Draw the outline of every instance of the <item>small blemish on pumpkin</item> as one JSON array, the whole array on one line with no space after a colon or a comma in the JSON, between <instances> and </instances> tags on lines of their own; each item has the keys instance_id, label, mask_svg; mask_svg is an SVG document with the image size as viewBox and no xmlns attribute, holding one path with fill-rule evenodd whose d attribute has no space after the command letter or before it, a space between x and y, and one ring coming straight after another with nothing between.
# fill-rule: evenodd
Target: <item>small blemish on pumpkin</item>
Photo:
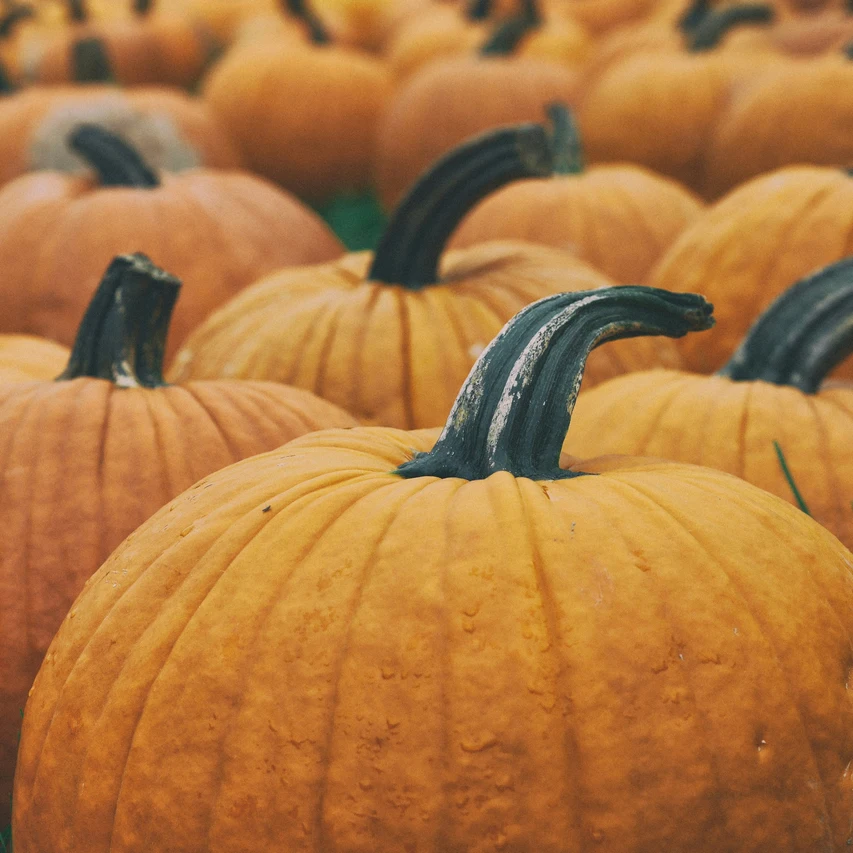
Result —
<instances>
[{"instance_id":1,"label":"small blemish on pumpkin","mask_svg":"<svg viewBox=\"0 0 853 853\"><path fill-rule=\"evenodd\" d=\"M381 667L381 675L384 680L389 680L395 676L395 671L388 667Z\"/></svg>"},{"instance_id":2,"label":"small blemish on pumpkin","mask_svg":"<svg viewBox=\"0 0 853 853\"><path fill-rule=\"evenodd\" d=\"M192 532L193 526L192 524L180 531L180 537L185 537L190 533Z\"/></svg>"},{"instance_id":3,"label":"small blemish on pumpkin","mask_svg":"<svg viewBox=\"0 0 853 853\"><path fill-rule=\"evenodd\" d=\"M368 780L362 780L358 783L361 790L366 791L371 790L373 784Z\"/></svg>"},{"instance_id":4,"label":"small blemish on pumpkin","mask_svg":"<svg viewBox=\"0 0 853 853\"><path fill-rule=\"evenodd\" d=\"M471 345L469 348L468 352L471 357L475 359L479 357L482 353L485 348L485 344L477 342Z\"/></svg>"},{"instance_id":5,"label":"small blemish on pumpkin","mask_svg":"<svg viewBox=\"0 0 853 853\"><path fill-rule=\"evenodd\" d=\"M262 512L265 513L271 511L271 507L272 506L268 505L264 507L263 506Z\"/></svg>"},{"instance_id":6,"label":"small blemish on pumpkin","mask_svg":"<svg viewBox=\"0 0 853 853\"><path fill-rule=\"evenodd\" d=\"M471 738L461 741L460 746L463 751L471 753L480 752L495 746L498 742L496 736L490 733L486 732L475 738Z\"/></svg>"}]
</instances>

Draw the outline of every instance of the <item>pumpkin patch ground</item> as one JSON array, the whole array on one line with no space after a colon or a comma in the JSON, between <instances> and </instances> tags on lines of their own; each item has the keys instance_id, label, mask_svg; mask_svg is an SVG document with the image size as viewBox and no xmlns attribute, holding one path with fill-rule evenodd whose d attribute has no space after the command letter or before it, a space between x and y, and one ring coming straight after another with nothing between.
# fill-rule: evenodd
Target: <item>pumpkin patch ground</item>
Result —
<instances>
[{"instance_id":1,"label":"pumpkin patch ground","mask_svg":"<svg viewBox=\"0 0 853 853\"><path fill-rule=\"evenodd\" d=\"M852 4L843 0L3 0L0 20L0 853L839 853L853 848L853 263Z\"/></svg>"}]
</instances>

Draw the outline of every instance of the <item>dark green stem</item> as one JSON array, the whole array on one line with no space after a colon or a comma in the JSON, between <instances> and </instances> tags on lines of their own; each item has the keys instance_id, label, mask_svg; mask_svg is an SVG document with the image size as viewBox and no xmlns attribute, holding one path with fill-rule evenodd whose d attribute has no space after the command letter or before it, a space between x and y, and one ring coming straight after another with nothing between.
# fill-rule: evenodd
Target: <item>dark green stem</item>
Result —
<instances>
[{"instance_id":1,"label":"dark green stem","mask_svg":"<svg viewBox=\"0 0 853 853\"><path fill-rule=\"evenodd\" d=\"M700 25L711 12L711 5L710 0L693 0L687 7L680 17L676 20L676 27L684 34L688 36Z\"/></svg>"},{"instance_id":2,"label":"dark green stem","mask_svg":"<svg viewBox=\"0 0 853 853\"><path fill-rule=\"evenodd\" d=\"M88 14L84 0L67 0L68 20L75 23L85 23L88 19Z\"/></svg>"},{"instance_id":3,"label":"dark green stem","mask_svg":"<svg viewBox=\"0 0 853 853\"><path fill-rule=\"evenodd\" d=\"M326 27L309 6L307 0L282 0L285 11L299 19L307 28L310 40L315 44L326 44L331 42L331 37Z\"/></svg>"},{"instance_id":4,"label":"dark green stem","mask_svg":"<svg viewBox=\"0 0 853 853\"><path fill-rule=\"evenodd\" d=\"M757 24L762 25L772 23L775 13L772 7L763 4L751 3L743 5L729 7L717 12L709 12L701 22L686 34L687 48L692 52L701 52L712 49L717 46L731 29L743 24Z\"/></svg>"},{"instance_id":5,"label":"dark green stem","mask_svg":"<svg viewBox=\"0 0 853 853\"><path fill-rule=\"evenodd\" d=\"M106 187L113 186L145 188L154 188L160 185L159 179L143 160L136 150L118 136L96 124L80 124L74 128L68 137L68 145L96 171L101 185Z\"/></svg>"},{"instance_id":6,"label":"dark green stem","mask_svg":"<svg viewBox=\"0 0 853 853\"><path fill-rule=\"evenodd\" d=\"M110 84L115 83L112 67L103 40L97 37L86 37L74 41L71 47L71 77L74 82L84 84Z\"/></svg>"},{"instance_id":7,"label":"dark green stem","mask_svg":"<svg viewBox=\"0 0 853 853\"><path fill-rule=\"evenodd\" d=\"M479 50L481 56L500 56L512 53L517 47L523 38L542 23L542 19L536 4L536 0L524 0L520 12L505 21L499 23Z\"/></svg>"},{"instance_id":8,"label":"dark green stem","mask_svg":"<svg viewBox=\"0 0 853 853\"><path fill-rule=\"evenodd\" d=\"M7 39L11 37L21 22L31 19L35 16L35 11L31 6L25 5L13 5L0 19L0 39Z\"/></svg>"},{"instance_id":9,"label":"dark green stem","mask_svg":"<svg viewBox=\"0 0 853 853\"><path fill-rule=\"evenodd\" d=\"M486 195L511 181L529 177L544 177L551 174L552 158L546 132L539 124L526 124L487 132L463 143L438 160L414 185L396 209L379 243L367 278L416 290L439 281L439 261L449 237L467 213Z\"/></svg>"},{"instance_id":10,"label":"dark green stem","mask_svg":"<svg viewBox=\"0 0 853 853\"><path fill-rule=\"evenodd\" d=\"M551 143L554 155L554 173L560 175L573 175L582 173L584 168L583 153L579 132L573 113L564 103L554 103L547 106L546 111L552 126Z\"/></svg>"},{"instance_id":11,"label":"dark green stem","mask_svg":"<svg viewBox=\"0 0 853 853\"><path fill-rule=\"evenodd\" d=\"M67 367L57 380L70 380L81 377L106 379L122 387L158 387L166 384L163 377L163 359L171 316L181 285L179 280L156 266L144 254L136 253L115 258L106 271L81 322Z\"/></svg>"},{"instance_id":12,"label":"dark green stem","mask_svg":"<svg viewBox=\"0 0 853 853\"><path fill-rule=\"evenodd\" d=\"M795 387L807 394L815 394L831 370L853 352L853 258L835 263L796 283L781 295L762 313L730 360L718 373L735 381L759 381Z\"/></svg>"},{"instance_id":13,"label":"dark green stem","mask_svg":"<svg viewBox=\"0 0 853 853\"><path fill-rule=\"evenodd\" d=\"M466 10L466 16L468 20L475 21L482 21L487 19L491 13L492 9L492 0L471 0Z\"/></svg>"},{"instance_id":14,"label":"dark green stem","mask_svg":"<svg viewBox=\"0 0 853 853\"><path fill-rule=\"evenodd\" d=\"M797 486L786 460L785 456L779 443L774 440L773 444L780 467L795 500L800 509L806 514L811 515L808 507Z\"/></svg>"},{"instance_id":15,"label":"dark green stem","mask_svg":"<svg viewBox=\"0 0 853 853\"><path fill-rule=\"evenodd\" d=\"M395 472L404 477L435 476L478 480L502 470L515 476L543 480L563 479L581 475L558 467L589 351L607 341L644 335L682 336L688 332L707 329L713 325L712 306L702 297L637 286L625 286L551 296L530 305L513 318L479 357L457 398L446 425L433 450L401 466Z\"/></svg>"}]
</instances>

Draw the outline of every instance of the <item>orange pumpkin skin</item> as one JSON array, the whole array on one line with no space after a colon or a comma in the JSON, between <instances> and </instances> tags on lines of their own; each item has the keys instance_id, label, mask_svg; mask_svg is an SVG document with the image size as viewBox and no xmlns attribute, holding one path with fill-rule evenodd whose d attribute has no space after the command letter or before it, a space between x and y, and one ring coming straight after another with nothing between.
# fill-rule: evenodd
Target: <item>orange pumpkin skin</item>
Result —
<instances>
[{"instance_id":1,"label":"orange pumpkin skin","mask_svg":"<svg viewBox=\"0 0 853 853\"><path fill-rule=\"evenodd\" d=\"M567 252L517 241L492 241L445 254L440 283L417 291L366 279L371 255L357 252L330 264L286 270L261 280L230 301L196 329L176 355L169 376L174 381L219 377L265 379L303 387L355 414L364 423L415 429L440 425L475 360L508 319L529 303L548 294L609 286L614 282ZM668 339L639 338L622 341L592 354L584 378L588 386L644 365L679 365L676 345Z\"/></svg>"},{"instance_id":2,"label":"orange pumpkin skin","mask_svg":"<svg viewBox=\"0 0 853 853\"><path fill-rule=\"evenodd\" d=\"M853 98L846 95L853 85L853 63L831 60L781 67L763 76L739 95L720 121L707 151L706 196L715 198L756 176L788 165L801 164L847 168L853 161L853 145L850 140L849 128L853 113Z\"/></svg>"},{"instance_id":3,"label":"orange pumpkin skin","mask_svg":"<svg viewBox=\"0 0 853 853\"><path fill-rule=\"evenodd\" d=\"M680 233L699 216L703 205L694 195L675 182L637 166L623 165L595 166L573 175L555 175L550 178L519 181L486 198L463 222L451 241L451 247L461 248L492 239L520 239L564 249L597 268L618 283L642 282L655 263Z\"/></svg>"},{"instance_id":4,"label":"orange pumpkin skin","mask_svg":"<svg viewBox=\"0 0 853 853\"><path fill-rule=\"evenodd\" d=\"M25 381L36 379L52 379L60 374L68 361L69 352L67 348L49 339L25 335L0 335L0 382Z\"/></svg>"},{"instance_id":5,"label":"orange pumpkin skin","mask_svg":"<svg viewBox=\"0 0 853 853\"><path fill-rule=\"evenodd\" d=\"M75 365L76 350L62 381L0 382L0 417L4 435L0 450L0 474L3 484L0 513L7 543L0 554L0 606L4 616L0 629L0 823L6 824L20 717L28 690L51 639L84 582L127 535L172 498L201 477L237 460L273 448L312 429L356 424L352 416L306 392L271 383L203 382L176 387L148 385L149 379L117 373L113 382L96 377ZM148 316L132 306L130 285L114 301L127 307L128 325L140 330L141 345L162 349L163 340L150 333ZM117 356L99 336L100 327L90 319L91 307L80 333L123 368L131 357ZM115 261L98 291L101 295L112 271L125 264L147 277L152 267L130 259ZM167 289L152 302L168 324L168 309L161 304L179 285L173 278L161 286ZM112 318L119 309L111 307L105 317Z\"/></svg>"},{"instance_id":6,"label":"orange pumpkin skin","mask_svg":"<svg viewBox=\"0 0 853 853\"><path fill-rule=\"evenodd\" d=\"M793 166L753 179L711 206L679 236L649 276L648 283L656 287L704 294L715 306L717 325L697 346L688 339L677 342L687 369L701 373L714 372L729 358L757 316L773 299L802 277L853 252L853 180L838 169ZM837 376L852 377L849 366L843 366Z\"/></svg>"},{"instance_id":7,"label":"orange pumpkin skin","mask_svg":"<svg viewBox=\"0 0 853 853\"><path fill-rule=\"evenodd\" d=\"M319 217L285 193L248 173L192 169L176 174L162 173L158 187L103 187L91 177L51 172L32 173L14 180L0 190L0 264L4 265L5 285L0 296L0 331L36 333L70 345L74 338L76 326L106 264L117 254L134 250L147 251L157 263L173 270L186 281L183 303L177 307L168 349L172 353L193 327L238 290L264 274L282 266L328 260L339 255L343 249Z\"/></svg>"},{"instance_id":8,"label":"orange pumpkin skin","mask_svg":"<svg viewBox=\"0 0 853 853\"><path fill-rule=\"evenodd\" d=\"M4 183L29 171L47 167L61 161L60 147L64 147L64 140L56 137L73 117L78 121L95 121L127 138L154 168L170 170L195 165L232 169L242 166L242 160L234 144L223 128L204 105L177 90L153 87L145 87L124 91L105 86L31 87L0 100L0 182Z\"/></svg>"},{"instance_id":9,"label":"orange pumpkin skin","mask_svg":"<svg viewBox=\"0 0 853 853\"><path fill-rule=\"evenodd\" d=\"M302 197L319 203L343 191L366 188L369 184L375 131L379 117L391 92L391 75L380 62L364 55L331 46L294 48L272 40L234 51L225 57L205 80L203 98L231 134L252 170L273 180Z\"/></svg>"},{"instance_id":10,"label":"orange pumpkin skin","mask_svg":"<svg viewBox=\"0 0 853 853\"><path fill-rule=\"evenodd\" d=\"M137 530L90 580L51 647L26 709L15 793L14 833L24 853L54 853L59 843L97 853L303 850L309 853L396 853L401 850L644 853L839 850L848 837L851 791L845 768L853 755L853 710L847 688L853 594L850 553L814 521L770 495L711 469L634 459L583 461L574 468L600 475L566 480L520 477L503 470L483 479L396 476L395 468L433 445L434 435L374 429L319 433L209 476Z\"/></svg>"},{"instance_id":11,"label":"orange pumpkin skin","mask_svg":"<svg viewBox=\"0 0 853 853\"><path fill-rule=\"evenodd\" d=\"M494 127L527 121L539 121L546 105L554 101L574 103L578 78L574 72L556 63L521 57L464 57L437 61L422 68L401 84L391 99L378 127L375 169L375 179L381 202L388 208L392 208L431 162L466 139Z\"/></svg>"},{"instance_id":12,"label":"orange pumpkin skin","mask_svg":"<svg viewBox=\"0 0 853 853\"><path fill-rule=\"evenodd\" d=\"M705 181L705 149L734 92L748 80L782 60L765 54L755 55L732 53L660 56L641 53L616 62L591 83L579 104L579 120L590 162L630 162L642 165L678 181L698 192L702 191Z\"/></svg>"}]
</instances>

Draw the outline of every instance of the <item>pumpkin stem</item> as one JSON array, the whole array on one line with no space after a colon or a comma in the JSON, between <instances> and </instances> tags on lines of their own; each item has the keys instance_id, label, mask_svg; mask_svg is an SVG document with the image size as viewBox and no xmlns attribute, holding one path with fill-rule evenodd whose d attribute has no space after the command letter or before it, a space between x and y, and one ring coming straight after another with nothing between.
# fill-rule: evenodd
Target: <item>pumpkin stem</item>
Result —
<instances>
[{"instance_id":1,"label":"pumpkin stem","mask_svg":"<svg viewBox=\"0 0 853 853\"><path fill-rule=\"evenodd\" d=\"M773 444L781 470L788 484L794 498L801 511L807 515L811 515L808 507L795 481L787 463L784 453L778 441L773 440Z\"/></svg>"},{"instance_id":2,"label":"pumpkin stem","mask_svg":"<svg viewBox=\"0 0 853 853\"><path fill-rule=\"evenodd\" d=\"M331 42L331 38L327 29L310 7L306 0L283 0L283 4L285 11L297 18L306 26L310 40L315 44L327 44Z\"/></svg>"},{"instance_id":3,"label":"pumpkin stem","mask_svg":"<svg viewBox=\"0 0 853 853\"><path fill-rule=\"evenodd\" d=\"M86 37L74 41L71 47L71 76L74 82L84 84L110 84L116 82L104 42L98 37Z\"/></svg>"},{"instance_id":4,"label":"pumpkin stem","mask_svg":"<svg viewBox=\"0 0 853 853\"><path fill-rule=\"evenodd\" d=\"M403 464L396 472L404 477L434 476L481 480L499 471L533 479L567 479L581 474L560 469L560 456L590 350L607 341L644 335L682 336L688 332L708 329L713 325L712 306L700 295L678 293L640 286L622 286L546 297L525 308L508 323L477 360L457 398L444 429L433 449Z\"/></svg>"},{"instance_id":5,"label":"pumpkin stem","mask_svg":"<svg viewBox=\"0 0 853 853\"><path fill-rule=\"evenodd\" d=\"M106 379L121 387L158 387L166 384L163 375L164 352L171 316L181 285L179 280L156 266L142 253L117 256L107 269L82 319L67 367L57 380L66 380L87 377Z\"/></svg>"},{"instance_id":6,"label":"pumpkin stem","mask_svg":"<svg viewBox=\"0 0 853 853\"><path fill-rule=\"evenodd\" d=\"M712 12L710 0L693 0L679 17L676 22L676 28L684 34L689 36L706 18Z\"/></svg>"},{"instance_id":7,"label":"pumpkin stem","mask_svg":"<svg viewBox=\"0 0 853 853\"><path fill-rule=\"evenodd\" d=\"M31 6L20 4L11 6L5 14L0 18L0 39L6 39L12 36L20 23L35 16L35 11Z\"/></svg>"},{"instance_id":8,"label":"pumpkin stem","mask_svg":"<svg viewBox=\"0 0 853 853\"><path fill-rule=\"evenodd\" d=\"M0 96L12 94L17 91L17 87L10 77L7 69L4 63L0 62Z\"/></svg>"},{"instance_id":9,"label":"pumpkin stem","mask_svg":"<svg viewBox=\"0 0 853 853\"><path fill-rule=\"evenodd\" d=\"M140 17L146 17L152 12L154 5L154 0L134 0L133 5L133 10L134 14Z\"/></svg>"},{"instance_id":10,"label":"pumpkin stem","mask_svg":"<svg viewBox=\"0 0 853 853\"><path fill-rule=\"evenodd\" d=\"M584 168L583 151L577 124L572 111L564 103L553 103L547 106L546 111L552 126L551 144L554 155L554 173L561 175L572 175L582 173Z\"/></svg>"},{"instance_id":11,"label":"pumpkin stem","mask_svg":"<svg viewBox=\"0 0 853 853\"><path fill-rule=\"evenodd\" d=\"M477 21L486 20L492 12L492 0L471 0L466 10L466 16L468 20Z\"/></svg>"},{"instance_id":12,"label":"pumpkin stem","mask_svg":"<svg viewBox=\"0 0 853 853\"><path fill-rule=\"evenodd\" d=\"M763 4L752 3L743 5L729 7L717 12L710 12L691 30L686 33L687 48L691 52L702 52L717 47L727 33L736 26L743 24L769 24L774 19L775 13L772 7Z\"/></svg>"},{"instance_id":13,"label":"pumpkin stem","mask_svg":"<svg viewBox=\"0 0 853 853\"><path fill-rule=\"evenodd\" d=\"M730 360L717 374L736 381L759 381L795 387L807 394L816 393L827 374L853 351L853 257L830 265L796 283L774 300L756 321Z\"/></svg>"},{"instance_id":14,"label":"pumpkin stem","mask_svg":"<svg viewBox=\"0 0 853 853\"><path fill-rule=\"evenodd\" d=\"M481 47L479 52L481 56L498 56L510 54L515 50L523 38L542 23L541 16L534 0L523 0L521 11L517 14L498 24Z\"/></svg>"},{"instance_id":15,"label":"pumpkin stem","mask_svg":"<svg viewBox=\"0 0 853 853\"><path fill-rule=\"evenodd\" d=\"M143 160L137 151L122 139L99 125L85 123L76 126L68 136L68 145L78 154L96 171L101 185L106 187L113 186L145 188L154 188L160 185L159 179Z\"/></svg>"},{"instance_id":16,"label":"pumpkin stem","mask_svg":"<svg viewBox=\"0 0 853 853\"><path fill-rule=\"evenodd\" d=\"M467 213L486 195L512 181L530 177L546 177L552 173L552 157L545 129L538 124L523 124L487 132L464 142L435 162L412 186L393 214L379 242L368 276L370 280L417 290L439 281L439 261L449 237Z\"/></svg>"},{"instance_id":17,"label":"pumpkin stem","mask_svg":"<svg viewBox=\"0 0 853 853\"><path fill-rule=\"evenodd\" d=\"M85 23L88 19L88 14L84 0L67 0L67 8L69 21L76 23Z\"/></svg>"}]
</instances>

